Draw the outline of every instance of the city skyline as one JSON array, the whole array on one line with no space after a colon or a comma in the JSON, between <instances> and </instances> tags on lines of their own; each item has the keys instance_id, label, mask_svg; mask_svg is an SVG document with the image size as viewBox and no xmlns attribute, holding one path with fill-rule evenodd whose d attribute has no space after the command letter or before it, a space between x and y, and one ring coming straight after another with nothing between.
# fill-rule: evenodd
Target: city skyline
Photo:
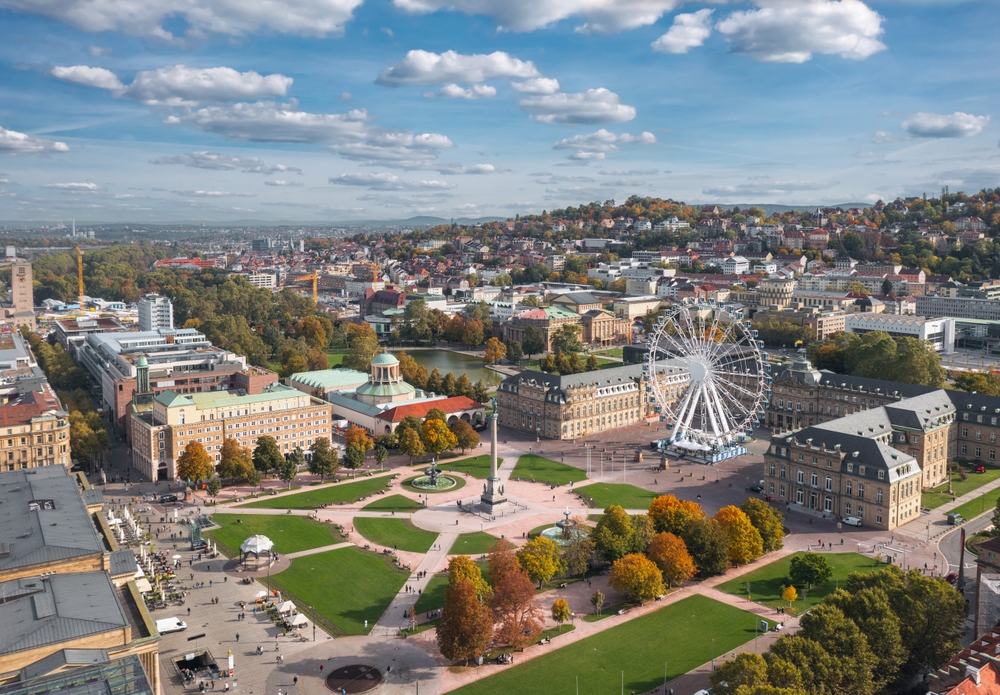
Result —
<instances>
[{"instance_id":1,"label":"city skyline","mask_svg":"<svg viewBox=\"0 0 1000 695\"><path fill-rule=\"evenodd\" d=\"M399 219L417 215L456 217L506 216L638 194L699 202L801 204L866 202L937 191L943 185L970 193L1000 182L994 95L985 87L997 70L987 3L812 2L695 3L658 0L624 8L610 0L521 2L409 0L379 3L344 0L275 3L269 15L253 6L235 10L220 2L165 4L29 3L0 0L0 55L8 79L0 112L0 220L157 223L174 221Z\"/></svg>"}]
</instances>

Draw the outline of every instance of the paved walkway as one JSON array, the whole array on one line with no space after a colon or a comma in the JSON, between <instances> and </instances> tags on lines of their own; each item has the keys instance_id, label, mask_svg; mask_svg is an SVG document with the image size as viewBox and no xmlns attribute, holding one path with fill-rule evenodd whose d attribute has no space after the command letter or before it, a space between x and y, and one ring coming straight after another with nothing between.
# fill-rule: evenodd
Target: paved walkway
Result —
<instances>
[{"instance_id":1,"label":"paved walkway","mask_svg":"<svg viewBox=\"0 0 1000 695\"><path fill-rule=\"evenodd\" d=\"M348 547L352 547L356 544L352 542L341 542L343 543L334 544L292 553L287 553L281 556L290 559L312 555Z\"/></svg>"},{"instance_id":2,"label":"paved walkway","mask_svg":"<svg viewBox=\"0 0 1000 695\"><path fill-rule=\"evenodd\" d=\"M447 564L447 557L452 546L459 535L452 532L440 534L433 548L427 553L423 557L404 586L393 600L377 624L376 629L381 628L386 630L388 634L394 634L398 629L407 625L408 621L405 615L416 603L420 596L421 592L425 590L437 571ZM426 576L419 577L421 571L426 572Z\"/></svg>"}]
</instances>

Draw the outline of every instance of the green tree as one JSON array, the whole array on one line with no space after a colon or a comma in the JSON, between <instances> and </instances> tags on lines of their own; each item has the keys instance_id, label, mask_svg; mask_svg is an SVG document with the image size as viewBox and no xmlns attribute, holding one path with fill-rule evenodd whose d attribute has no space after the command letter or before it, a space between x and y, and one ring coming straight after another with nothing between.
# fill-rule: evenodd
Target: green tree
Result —
<instances>
[{"instance_id":1,"label":"green tree","mask_svg":"<svg viewBox=\"0 0 1000 695\"><path fill-rule=\"evenodd\" d=\"M339 467L338 455L336 449L331 446L329 440L324 437L315 438L310 448L311 455L309 461L308 471L316 475L320 475L322 482L327 477L331 477L335 476Z\"/></svg>"},{"instance_id":2,"label":"green tree","mask_svg":"<svg viewBox=\"0 0 1000 695\"><path fill-rule=\"evenodd\" d=\"M511 362L517 364L521 359L523 355L521 342L514 340L508 340L505 345L506 347L506 358Z\"/></svg>"},{"instance_id":3,"label":"green tree","mask_svg":"<svg viewBox=\"0 0 1000 695\"><path fill-rule=\"evenodd\" d=\"M547 350L543 332L537 326L527 326L524 332L524 340L522 344L523 352L527 355L529 359L535 354L541 353Z\"/></svg>"},{"instance_id":4,"label":"green tree","mask_svg":"<svg viewBox=\"0 0 1000 695\"><path fill-rule=\"evenodd\" d=\"M430 340L431 333L428 308L425 300L419 298L408 301L404 310L402 321L403 325L401 332L404 339L415 343L417 342Z\"/></svg>"},{"instance_id":5,"label":"green tree","mask_svg":"<svg viewBox=\"0 0 1000 695\"><path fill-rule=\"evenodd\" d=\"M606 596L598 589L591 597L591 602L594 607L599 616L606 601Z\"/></svg>"},{"instance_id":6,"label":"green tree","mask_svg":"<svg viewBox=\"0 0 1000 695\"><path fill-rule=\"evenodd\" d=\"M213 477L208 480L206 488L209 495L214 498L218 495L222 488L221 480L217 477Z\"/></svg>"},{"instance_id":7,"label":"green tree","mask_svg":"<svg viewBox=\"0 0 1000 695\"><path fill-rule=\"evenodd\" d=\"M304 463L304 456L299 448L297 447L288 457L282 457L281 461L276 468L276 472L279 480L286 483L288 489L290 489L292 483L296 478L299 468L299 459L293 459L292 456L296 451Z\"/></svg>"},{"instance_id":8,"label":"green tree","mask_svg":"<svg viewBox=\"0 0 1000 695\"><path fill-rule=\"evenodd\" d=\"M366 457L365 452L361 447L353 444L346 447L344 455L344 464L346 468L353 470L359 469L363 466Z\"/></svg>"},{"instance_id":9,"label":"green tree","mask_svg":"<svg viewBox=\"0 0 1000 695\"><path fill-rule=\"evenodd\" d=\"M682 538L698 569L701 576L709 576L725 572L729 566L729 540L727 534L718 521L711 519L697 519L690 522L681 534Z\"/></svg>"},{"instance_id":10,"label":"green tree","mask_svg":"<svg viewBox=\"0 0 1000 695\"><path fill-rule=\"evenodd\" d=\"M580 340L581 327L573 324L565 324L555 331L551 338L552 348L556 353L561 352L568 355L572 353L580 352L583 348L582 344Z\"/></svg>"},{"instance_id":11,"label":"green tree","mask_svg":"<svg viewBox=\"0 0 1000 695\"><path fill-rule=\"evenodd\" d=\"M441 392L450 397L456 395L456 381L452 372L448 372L442 381L441 386Z\"/></svg>"},{"instance_id":12,"label":"green tree","mask_svg":"<svg viewBox=\"0 0 1000 695\"><path fill-rule=\"evenodd\" d=\"M266 473L279 467L284 458L281 452L276 440L272 437L265 435L258 437L252 457L253 464L256 469L262 473Z\"/></svg>"},{"instance_id":13,"label":"green tree","mask_svg":"<svg viewBox=\"0 0 1000 695\"><path fill-rule=\"evenodd\" d=\"M752 524L758 531L762 539L764 553L782 549L784 533L783 517L779 511L761 499L751 498L739 508L747 515Z\"/></svg>"},{"instance_id":14,"label":"green tree","mask_svg":"<svg viewBox=\"0 0 1000 695\"><path fill-rule=\"evenodd\" d=\"M375 450L375 459L381 470L384 464L389 457L389 453L388 449L383 446L377 446Z\"/></svg>"},{"instance_id":15,"label":"green tree","mask_svg":"<svg viewBox=\"0 0 1000 695\"><path fill-rule=\"evenodd\" d=\"M474 385L473 399L480 403L487 403L490 399L488 389L481 379Z\"/></svg>"},{"instance_id":16,"label":"green tree","mask_svg":"<svg viewBox=\"0 0 1000 695\"><path fill-rule=\"evenodd\" d=\"M853 594L843 590L838 590L825 599L823 603L837 608L860 629L861 633L865 636L875 659L875 664L872 670L876 692L883 692L896 682L902 665L907 659L907 649L903 646L900 619L894 612L886 594L882 588L864 588Z\"/></svg>"},{"instance_id":17,"label":"green tree","mask_svg":"<svg viewBox=\"0 0 1000 695\"><path fill-rule=\"evenodd\" d=\"M586 371L597 371L600 367L598 359L595 355L591 355L587 358L586 365Z\"/></svg>"},{"instance_id":18,"label":"green tree","mask_svg":"<svg viewBox=\"0 0 1000 695\"><path fill-rule=\"evenodd\" d=\"M263 475L256 468L252 468L249 472L247 476L247 482L250 486L254 488L258 488L261 484L263 479Z\"/></svg>"},{"instance_id":19,"label":"green tree","mask_svg":"<svg viewBox=\"0 0 1000 695\"><path fill-rule=\"evenodd\" d=\"M815 553L806 553L802 555L791 558L789 576L793 583L805 589L811 589L815 586L826 583L832 575L832 570L825 556Z\"/></svg>"},{"instance_id":20,"label":"green tree","mask_svg":"<svg viewBox=\"0 0 1000 695\"><path fill-rule=\"evenodd\" d=\"M215 470L210 457L201 442L191 440L177 459L177 477L183 480L197 482L209 479Z\"/></svg>"},{"instance_id":21,"label":"green tree","mask_svg":"<svg viewBox=\"0 0 1000 695\"><path fill-rule=\"evenodd\" d=\"M442 393L442 376L436 366L426 380L426 392L431 393L438 394Z\"/></svg>"},{"instance_id":22,"label":"green tree","mask_svg":"<svg viewBox=\"0 0 1000 695\"><path fill-rule=\"evenodd\" d=\"M718 666L709 676L714 692L722 695L734 695L740 687L751 688L768 684L767 665L763 657L756 653L746 652L738 655L732 660L727 661Z\"/></svg>"},{"instance_id":23,"label":"green tree","mask_svg":"<svg viewBox=\"0 0 1000 695\"><path fill-rule=\"evenodd\" d=\"M621 506L611 505L605 509L602 517L598 522L592 534L597 553L607 562L613 562L632 551L634 537L632 519Z\"/></svg>"}]
</instances>

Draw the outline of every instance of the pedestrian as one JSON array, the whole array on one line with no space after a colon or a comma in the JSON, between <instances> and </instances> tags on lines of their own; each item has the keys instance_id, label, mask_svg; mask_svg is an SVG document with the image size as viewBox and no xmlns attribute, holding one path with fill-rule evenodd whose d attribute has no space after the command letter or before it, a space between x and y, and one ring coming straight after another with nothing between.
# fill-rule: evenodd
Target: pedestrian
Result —
<instances>
[{"instance_id":1,"label":"pedestrian","mask_svg":"<svg viewBox=\"0 0 1000 695\"><path fill-rule=\"evenodd\" d=\"M228 576L225 576L224 578L224 582L225 584L228 580Z\"/></svg>"},{"instance_id":2,"label":"pedestrian","mask_svg":"<svg viewBox=\"0 0 1000 695\"><path fill-rule=\"evenodd\" d=\"M324 665L322 664L320 664L319 667L319 671L322 673L324 669Z\"/></svg>"},{"instance_id":3,"label":"pedestrian","mask_svg":"<svg viewBox=\"0 0 1000 695\"><path fill-rule=\"evenodd\" d=\"M189 617L190 616L191 610L189 606L187 609L187 613Z\"/></svg>"},{"instance_id":4,"label":"pedestrian","mask_svg":"<svg viewBox=\"0 0 1000 695\"><path fill-rule=\"evenodd\" d=\"M293 685L297 685L298 678L297 675L295 676L293 676Z\"/></svg>"}]
</instances>

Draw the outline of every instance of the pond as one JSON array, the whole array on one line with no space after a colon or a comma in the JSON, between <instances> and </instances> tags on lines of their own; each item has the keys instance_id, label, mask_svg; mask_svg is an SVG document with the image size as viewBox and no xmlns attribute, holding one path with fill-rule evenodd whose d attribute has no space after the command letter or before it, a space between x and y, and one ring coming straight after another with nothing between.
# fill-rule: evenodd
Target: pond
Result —
<instances>
[{"instance_id":1,"label":"pond","mask_svg":"<svg viewBox=\"0 0 1000 695\"><path fill-rule=\"evenodd\" d=\"M486 368L482 359L463 354L440 349L433 349L429 350L406 350L407 354L413 358L416 363L426 368L429 374L436 367L443 376L452 371L456 379L462 374L466 374L473 384L477 383L480 379L488 386L495 386L503 380L503 375Z\"/></svg>"}]
</instances>

